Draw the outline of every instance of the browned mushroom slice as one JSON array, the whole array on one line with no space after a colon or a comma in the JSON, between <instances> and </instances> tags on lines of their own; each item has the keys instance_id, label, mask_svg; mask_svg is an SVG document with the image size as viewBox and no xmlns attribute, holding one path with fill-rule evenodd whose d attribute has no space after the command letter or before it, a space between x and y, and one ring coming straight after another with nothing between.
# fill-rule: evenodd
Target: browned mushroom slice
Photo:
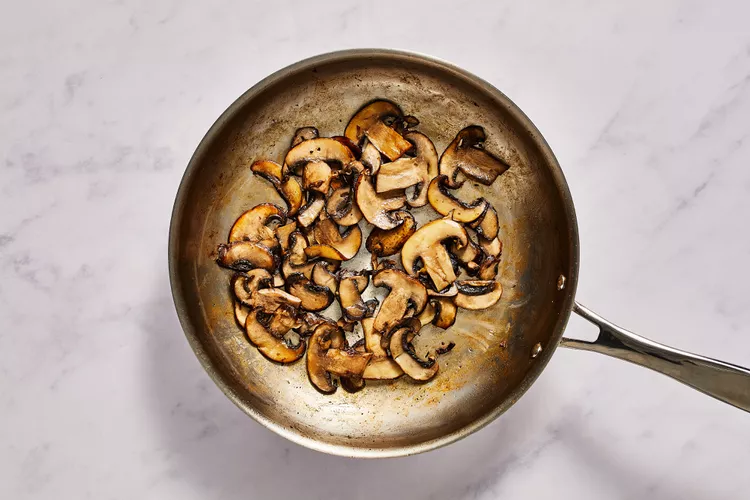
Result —
<instances>
[{"instance_id":1,"label":"browned mushroom slice","mask_svg":"<svg viewBox=\"0 0 750 500\"><path fill-rule=\"evenodd\" d=\"M479 310L488 308L498 302L502 294L502 286L499 282L490 280L467 280L457 282L458 293L454 299L456 306L466 309L473 310Z\"/></svg>"},{"instance_id":2,"label":"browned mushroom slice","mask_svg":"<svg viewBox=\"0 0 750 500\"><path fill-rule=\"evenodd\" d=\"M344 136L334 136L330 137L344 145L350 149L355 158L360 158L362 152L359 146L352 141L348 138Z\"/></svg>"},{"instance_id":3,"label":"browned mushroom slice","mask_svg":"<svg viewBox=\"0 0 750 500\"><path fill-rule=\"evenodd\" d=\"M478 245L469 238L467 244L463 246L459 246L455 241L450 243L449 248L451 254L455 256L469 275L476 275L484 259L484 254Z\"/></svg>"},{"instance_id":4,"label":"browned mushroom slice","mask_svg":"<svg viewBox=\"0 0 750 500\"><path fill-rule=\"evenodd\" d=\"M332 176L332 171L329 165L322 161L311 161L305 165L303 173L303 188L309 190L320 192L324 195L327 195L329 189Z\"/></svg>"},{"instance_id":5,"label":"browned mushroom slice","mask_svg":"<svg viewBox=\"0 0 750 500\"><path fill-rule=\"evenodd\" d=\"M374 327L375 331L382 333L388 333L392 327L406 317L419 314L426 305L427 295L425 287L417 280L398 270L386 269L376 273L373 279L373 285L377 287L385 287L389 289L389 293L385 298L375 318Z\"/></svg>"},{"instance_id":6,"label":"browned mushroom slice","mask_svg":"<svg viewBox=\"0 0 750 500\"><path fill-rule=\"evenodd\" d=\"M434 301L430 300L422 311L417 318L420 322L422 327L429 324L434 320L437 314L437 309L435 305L434 306Z\"/></svg>"},{"instance_id":7,"label":"browned mushroom slice","mask_svg":"<svg viewBox=\"0 0 750 500\"><path fill-rule=\"evenodd\" d=\"M360 144L367 130L376 123L403 116L403 114L399 107L395 104L389 101L383 100L376 100L364 106L351 118L346 127L344 135L349 139L356 144Z\"/></svg>"},{"instance_id":8,"label":"browned mushroom slice","mask_svg":"<svg viewBox=\"0 0 750 500\"><path fill-rule=\"evenodd\" d=\"M344 186L333 191L326 202L326 212L337 224L348 227L356 224L362 219L363 215L356 202L353 189L348 186Z\"/></svg>"},{"instance_id":9,"label":"browned mushroom slice","mask_svg":"<svg viewBox=\"0 0 750 500\"><path fill-rule=\"evenodd\" d=\"M282 339L276 337L268 331L268 329L259 322L258 315L263 313L257 310L251 310L247 317L245 325L246 332L249 339L259 350L263 355L272 360L281 363L290 363L302 357L305 351L305 343L302 339L299 344L295 346L290 346Z\"/></svg>"},{"instance_id":10,"label":"browned mushroom slice","mask_svg":"<svg viewBox=\"0 0 750 500\"><path fill-rule=\"evenodd\" d=\"M439 292L437 292L427 287L427 293L430 298L435 297L441 297L445 298L454 297L457 295L458 291L455 282L450 285Z\"/></svg>"},{"instance_id":11,"label":"browned mushroom slice","mask_svg":"<svg viewBox=\"0 0 750 500\"><path fill-rule=\"evenodd\" d=\"M374 176L374 175L378 174L382 163L381 154L373 144L367 142L363 149L361 157L361 162L370 170L370 174Z\"/></svg>"},{"instance_id":12,"label":"browned mushroom slice","mask_svg":"<svg viewBox=\"0 0 750 500\"><path fill-rule=\"evenodd\" d=\"M255 243L247 241L241 241L226 245L224 244L219 245L217 262L220 266L228 268L236 271L245 272L255 268L261 268L269 270L273 270L278 264L278 260L276 254L269 248L259 243Z\"/></svg>"},{"instance_id":13,"label":"browned mushroom slice","mask_svg":"<svg viewBox=\"0 0 750 500\"><path fill-rule=\"evenodd\" d=\"M292 221L284 225L277 227L275 233L277 241L278 241L283 252L287 252L289 248L289 240L292 233L296 231L297 227L296 221Z\"/></svg>"},{"instance_id":14,"label":"browned mushroom slice","mask_svg":"<svg viewBox=\"0 0 750 500\"><path fill-rule=\"evenodd\" d=\"M404 137L414 145L415 157L424 167L417 170L424 176L414 186L407 191L407 203L412 207L423 207L427 202L427 191L431 182L438 174L438 158L436 150L431 140L426 136L418 132L408 132Z\"/></svg>"},{"instance_id":15,"label":"browned mushroom slice","mask_svg":"<svg viewBox=\"0 0 750 500\"><path fill-rule=\"evenodd\" d=\"M342 388L348 392L353 393L357 392L363 389L366 384L364 378L362 377L364 370L360 376L342 377L341 376L340 381ZM357 343L351 346L350 350L356 353L365 354L366 350L364 344L363 339L360 339ZM367 365L369 367L369 359Z\"/></svg>"},{"instance_id":16,"label":"browned mushroom slice","mask_svg":"<svg viewBox=\"0 0 750 500\"><path fill-rule=\"evenodd\" d=\"M301 127L296 130L291 142L290 149L296 146L302 142L314 139L319 137L319 133L316 127L307 126L309 127Z\"/></svg>"},{"instance_id":17,"label":"browned mushroom slice","mask_svg":"<svg viewBox=\"0 0 750 500\"><path fill-rule=\"evenodd\" d=\"M365 174L358 176L355 186L356 201L366 220L380 229L392 229L398 225L398 221L394 219L390 213L395 210L401 208L405 205L405 196L401 195L397 195L393 196L388 193L378 194L373 187L370 176Z\"/></svg>"},{"instance_id":18,"label":"browned mushroom slice","mask_svg":"<svg viewBox=\"0 0 750 500\"><path fill-rule=\"evenodd\" d=\"M312 192L306 205L300 209L297 218L299 224L303 227L308 227L315 222L323 209L325 205L325 199L323 194L316 192Z\"/></svg>"},{"instance_id":19,"label":"browned mushroom slice","mask_svg":"<svg viewBox=\"0 0 750 500\"><path fill-rule=\"evenodd\" d=\"M477 274L477 278L481 280L491 280L495 279L498 273L498 269L500 261L500 256L494 256L486 259L482 263L479 269Z\"/></svg>"},{"instance_id":20,"label":"browned mushroom slice","mask_svg":"<svg viewBox=\"0 0 750 500\"><path fill-rule=\"evenodd\" d=\"M290 235L289 242L289 247L286 255L290 264L294 266L301 266L307 262L307 257L304 250L309 246L306 238L300 231L295 231Z\"/></svg>"},{"instance_id":21,"label":"browned mushroom slice","mask_svg":"<svg viewBox=\"0 0 750 500\"><path fill-rule=\"evenodd\" d=\"M305 312L307 311L298 313L298 324L295 328L295 330L300 336L305 337L310 336L318 325L325 323L333 324L333 321L326 317L320 314L312 312Z\"/></svg>"},{"instance_id":22,"label":"browned mushroom slice","mask_svg":"<svg viewBox=\"0 0 750 500\"><path fill-rule=\"evenodd\" d=\"M265 288L254 291L249 305L254 308L269 314L274 312L280 307L286 305L295 308L300 307L302 303L301 299L278 288Z\"/></svg>"},{"instance_id":23,"label":"browned mushroom slice","mask_svg":"<svg viewBox=\"0 0 750 500\"><path fill-rule=\"evenodd\" d=\"M483 149L483 144L486 138L484 130L478 126L469 126L459 132L440 158L439 169L441 174L447 176L449 188L458 188L465 180L465 175L485 185L491 185L498 176L505 172L509 167L505 162Z\"/></svg>"},{"instance_id":24,"label":"browned mushroom slice","mask_svg":"<svg viewBox=\"0 0 750 500\"><path fill-rule=\"evenodd\" d=\"M396 130L403 135L408 132L408 129L413 128L419 125L419 121L415 116L407 115L402 117L398 117L393 120L392 127Z\"/></svg>"},{"instance_id":25,"label":"browned mushroom slice","mask_svg":"<svg viewBox=\"0 0 750 500\"><path fill-rule=\"evenodd\" d=\"M498 216L496 211L490 203L487 203L487 207L484 213L475 221L469 224L470 227L476 230L476 233L487 240L492 240L498 236L499 226Z\"/></svg>"},{"instance_id":26,"label":"browned mushroom slice","mask_svg":"<svg viewBox=\"0 0 750 500\"><path fill-rule=\"evenodd\" d=\"M376 122L368 128L365 132L368 141L376 147L378 151L392 161L396 160L413 147L412 143L406 140L395 130L382 122ZM381 165L381 172L383 167Z\"/></svg>"},{"instance_id":27,"label":"browned mushroom slice","mask_svg":"<svg viewBox=\"0 0 750 500\"><path fill-rule=\"evenodd\" d=\"M410 322L405 326L400 327L392 334L389 345L391 354L394 360L408 376L415 380L424 381L429 380L437 374L439 367L435 357L428 357L422 360L416 353L414 347L411 342L411 338L417 335L421 326L418 320L413 320L416 322Z\"/></svg>"},{"instance_id":28,"label":"browned mushroom slice","mask_svg":"<svg viewBox=\"0 0 750 500\"><path fill-rule=\"evenodd\" d=\"M231 285L236 299L241 303L247 306L252 306L252 294L261 288L269 288L272 284L272 276L266 269L254 269L244 274L237 274L232 279Z\"/></svg>"},{"instance_id":29,"label":"browned mushroom slice","mask_svg":"<svg viewBox=\"0 0 750 500\"><path fill-rule=\"evenodd\" d=\"M323 230L316 230L315 234L318 244L312 245L305 249L305 253L308 258L322 258L332 260L349 260L356 255L361 245L362 235L359 226L352 226L343 236L339 233L335 223L329 220L319 221L318 226L322 226L329 229Z\"/></svg>"},{"instance_id":30,"label":"browned mushroom slice","mask_svg":"<svg viewBox=\"0 0 750 500\"><path fill-rule=\"evenodd\" d=\"M470 203L467 203L454 197L448 190L447 177L440 175L431 181L427 191L428 200L435 211L444 216L450 214L452 219L459 222L472 222L479 218L484 212L488 202L483 198L479 198Z\"/></svg>"},{"instance_id":31,"label":"browned mushroom slice","mask_svg":"<svg viewBox=\"0 0 750 500\"><path fill-rule=\"evenodd\" d=\"M286 284L286 288L289 293L301 300L301 307L308 311L316 312L327 308L334 301L333 293L326 287L318 285L312 282L302 274L293 274L287 277Z\"/></svg>"},{"instance_id":32,"label":"browned mushroom slice","mask_svg":"<svg viewBox=\"0 0 750 500\"><path fill-rule=\"evenodd\" d=\"M372 355L371 353L362 353L355 350L333 349L329 349L326 353L323 364L325 369L330 373L343 377L361 377Z\"/></svg>"},{"instance_id":33,"label":"browned mushroom slice","mask_svg":"<svg viewBox=\"0 0 750 500\"><path fill-rule=\"evenodd\" d=\"M238 301L234 301L234 308L235 318L237 322L242 328L244 330L245 328L246 320L250 312L250 308L244 305Z\"/></svg>"},{"instance_id":34,"label":"browned mushroom slice","mask_svg":"<svg viewBox=\"0 0 750 500\"><path fill-rule=\"evenodd\" d=\"M307 370L310 380L317 389L325 393L332 393L337 389L330 374L337 375L341 377L361 377L370 359L373 354L342 349L334 346L346 347L342 330L335 324L324 322L316 327L310 339L307 360Z\"/></svg>"},{"instance_id":35,"label":"browned mushroom slice","mask_svg":"<svg viewBox=\"0 0 750 500\"><path fill-rule=\"evenodd\" d=\"M394 190L405 189L425 181L427 174L427 168L425 163L418 158L404 157L395 161L383 164L379 170L376 177L376 192L381 193Z\"/></svg>"},{"instance_id":36,"label":"browned mushroom slice","mask_svg":"<svg viewBox=\"0 0 750 500\"><path fill-rule=\"evenodd\" d=\"M408 211L398 211L393 213L393 218L401 223L393 229L385 230L378 228L373 229L367 239L366 244L366 249L375 256L382 257L393 255L399 252L405 243L416 230L417 224L413 216Z\"/></svg>"},{"instance_id":37,"label":"browned mushroom slice","mask_svg":"<svg viewBox=\"0 0 750 500\"><path fill-rule=\"evenodd\" d=\"M419 229L407 240L402 249L401 254L403 267L411 276L416 274L415 264L419 258L422 262L424 269L432 280L436 290L441 291L457 279L448 252L440 242L454 238L462 246L467 244L468 236L460 223L447 219L439 219L430 222Z\"/></svg>"},{"instance_id":38,"label":"browned mushroom slice","mask_svg":"<svg viewBox=\"0 0 750 500\"><path fill-rule=\"evenodd\" d=\"M366 316L367 309L361 297L359 289L355 278L342 278L339 284L338 296L342 311L347 319L355 321L360 320Z\"/></svg>"},{"instance_id":39,"label":"browned mushroom slice","mask_svg":"<svg viewBox=\"0 0 750 500\"><path fill-rule=\"evenodd\" d=\"M277 273L273 275L272 283L274 288L283 288L285 283L283 276L278 271Z\"/></svg>"},{"instance_id":40,"label":"browned mushroom slice","mask_svg":"<svg viewBox=\"0 0 750 500\"><path fill-rule=\"evenodd\" d=\"M491 240L487 240L480 237L479 240L479 245L482 250L487 256L494 257L501 255L502 251L502 243L497 237Z\"/></svg>"},{"instance_id":41,"label":"browned mushroom slice","mask_svg":"<svg viewBox=\"0 0 750 500\"><path fill-rule=\"evenodd\" d=\"M436 307L436 314L432 324L440 328L445 329L450 328L455 322L457 314L457 308L452 299L448 298L436 298L430 302Z\"/></svg>"},{"instance_id":42,"label":"browned mushroom slice","mask_svg":"<svg viewBox=\"0 0 750 500\"><path fill-rule=\"evenodd\" d=\"M353 280L356 284L359 293L363 293L367 287L369 283L369 271L354 271L350 269L341 269L338 273L339 279L349 279Z\"/></svg>"},{"instance_id":43,"label":"browned mushroom slice","mask_svg":"<svg viewBox=\"0 0 750 500\"><path fill-rule=\"evenodd\" d=\"M285 173L282 165L270 160L256 160L251 166L251 171L256 174L275 184L280 183Z\"/></svg>"},{"instance_id":44,"label":"browned mushroom slice","mask_svg":"<svg viewBox=\"0 0 750 500\"><path fill-rule=\"evenodd\" d=\"M324 286L335 293L338 291L338 282L337 277L321 262L319 262L314 265L312 273L312 280L316 285Z\"/></svg>"},{"instance_id":45,"label":"browned mushroom slice","mask_svg":"<svg viewBox=\"0 0 750 500\"><path fill-rule=\"evenodd\" d=\"M374 322L374 318L364 318L361 322L364 335L365 345L367 351L373 354L363 374L364 379L388 380L400 377L404 373L398 364L389 357L387 352L381 345L381 334L375 331L373 327Z\"/></svg>"},{"instance_id":46,"label":"browned mushroom slice","mask_svg":"<svg viewBox=\"0 0 750 500\"><path fill-rule=\"evenodd\" d=\"M297 145L288 151L285 159L285 163L290 168L294 170L302 165L312 161L322 161L330 164L345 165L355 160L354 156L350 149L341 143L331 138L318 138L306 141Z\"/></svg>"},{"instance_id":47,"label":"browned mushroom slice","mask_svg":"<svg viewBox=\"0 0 750 500\"><path fill-rule=\"evenodd\" d=\"M258 242L269 248L273 248L278 245L273 229L267 226L274 223L283 223L286 217L286 213L282 208L270 203L262 203L243 213L236 221L230 230L228 242L230 243L242 241Z\"/></svg>"},{"instance_id":48,"label":"browned mushroom slice","mask_svg":"<svg viewBox=\"0 0 750 500\"><path fill-rule=\"evenodd\" d=\"M254 162L250 169L256 174L271 182L288 204L288 208L286 215L290 217L296 215L303 202L303 193L302 188L296 178L286 175L285 170L282 166L274 162L267 160L262 160Z\"/></svg>"}]
</instances>

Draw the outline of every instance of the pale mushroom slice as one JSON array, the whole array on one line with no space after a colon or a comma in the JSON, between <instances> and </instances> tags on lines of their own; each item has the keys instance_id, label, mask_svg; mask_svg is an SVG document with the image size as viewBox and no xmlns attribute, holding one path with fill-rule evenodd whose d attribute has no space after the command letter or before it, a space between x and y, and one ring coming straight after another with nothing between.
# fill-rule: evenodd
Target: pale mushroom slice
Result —
<instances>
[{"instance_id":1,"label":"pale mushroom slice","mask_svg":"<svg viewBox=\"0 0 750 500\"><path fill-rule=\"evenodd\" d=\"M377 287L385 287L389 289L388 295L384 298L380 308L376 315L373 327L376 332L387 335L394 326L406 317L420 314L427 302L427 293L425 287L417 280L398 270L392 269L386 269L376 273L373 279L373 285Z\"/></svg>"},{"instance_id":2,"label":"pale mushroom slice","mask_svg":"<svg viewBox=\"0 0 750 500\"><path fill-rule=\"evenodd\" d=\"M262 354L273 361L281 363L291 363L302 357L305 351L305 343L303 339L295 346L290 346L286 341L275 336L263 325L260 322L258 316L261 312L257 310L251 310L246 318L245 329L250 342L257 347Z\"/></svg>"},{"instance_id":3,"label":"pale mushroom slice","mask_svg":"<svg viewBox=\"0 0 750 500\"><path fill-rule=\"evenodd\" d=\"M376 192L380 193L407 188L424 182L427 177L427 166L420 158L410 157L403 157L395 161L383 164L378 171L376 178Z\"/></svg>"},{"instance_id":4,"label":"pale mushroom slice","mask_svg":"<svg viewBox=\"0 0 750 500\"><path fill-rule=\"evenodd\" d=\"M263 288L253 292L249 305L254 309L257 309L269 314L274 312L282 306L287 305L297 309L303 304L301 299L278 288Z\"/></svg>"},{"instance_id":5,"label":"pale mushroom slice","mask_svg":"<svg viewBox=\"0 0 750 500\"><path fill-rule=\"evenodd\" d=\"M378 122L383 122L403 116L403 112L395 103L385 100L376 100L360 108L350 120L346 127L344 135L349 139L356 144L361 144L367 130Z\"/></svg>"},{"instance_id":6,"label":"pale mushroom slice","mask_svg":"<svg viewBox=\"0 0 750 500\"><path fill-rule=\"evenodd\" d=\"M498 236L499 228L499 222L497 213L493 206L488 202L484 213L477 219L469 224L470 228L475 229L478 235L488 240L492 240Z\"/></svg>"},{"instance_id":7,"label":"pale mushroom slice","mask_svg":"<svg viewBox=\"0 0 750 500\"><path fill-rule=\"evenodd\" d=\"M362 150L361 161L370 171L370 175L377 175L381 166L382 162L381 155L375 146L368 141Z\"/></svg>"},{"instance_id":8,"label":"pale mushroom slice","mask_svg":"<svg viewBox=\"0 0 750 500\"><path fill-rule=\"evenodd\" d=\"M464 228L459 223L449 219L438 219L428 223L416 231L405 243L401 252L402 263L405 270L412 276L417 273L415 266L417 260L421 260L425 271L429 276L438 292L447 287L457 279L448 251L441 243L446 240L455 239L460 246L466 245L468 241L468 236Z\"/></svg>"},{"instance_id":9,"label":"pale mushroom slice","mask_svg":"<svg viewBox=\"0 0 750 500\"><path fill-rule=\"evenodd\" d=\"M369 362L363 373L363 379L387 380L396 379L402 375L403 371L399 365L389 357L387 352L381 345L382 335L373 329L374 318L363 318L361 322L365 343L366 350L372 353L372 357Z\"/></svg>"},{"instance_id":10,"label":"pale mushroom slice","mask_svg":"<svg viewBox=\"0 0 750 500\"><path fill-rule=\"evenodd\" d=\"M439 167L440 174L448 176L448 188L458 188L465 180L465 175L485 185L491 185L498 176L508 170L508 164L485 150L483 146L486 136L483 128L475 125L464 128L459 132L440 158Z\"/></svg>"},{"instance_id":11,"label":"pale mushroom slice","mask_svg":"<svg viewBox=\"0 0 750 500\"><path fill-rule=\"evenodd\" d=\"M378 194L372 184L371 177L363 173L357 177L355 185L355 191L356 201L365 218L368 222L381 229L387 230L395 227L400 223L392 216L391 212L403 207L406 202L404 194L392 195L389 193Z\"/></svg>"},{"instance_id":12,"label":"pale mushroom slice","mask_svg":"<svg viewBox=\"0 0 750 500\"><path fill-rule=\"evenodd\" d=\"M328 164L333 164L343 166L355 160L353 153L349 148L337 140L329 138L314 138L300 143L289 150L285 158L285 164L291 169L296 171L300 167L312 161L322 161Z\"/></svg>"},{"instance_id":13,"label":"pale mushroom slice","mask_svg":"<svg viewBox=\"0 0 750 500\"><path fill-rule=\"evenodd\" d=\"M444 329L450 328L455 322L457 314L457 308L452 299L450 298L435 298L430 301L436 307L436 314L432 322L434 326Z\"/></svg>"},{"instance_id":14,"label":"pale mushroom slice","mask_svg":"<svg viewBox=\"0 0 750 500\"><path fill-rule=\"evenodd\" d=\"M401 136L398 132L380 120L369 127L365 132L368 141L375 146L378 151L392 161L399 159L405 153L414 147L412 144Z\"/></svg>"},{"instance_id":15,"label":"pale mushroom slice","mask_svg":"<svg viewBox=\"0 0 750 500\"><path fill-rule=\"evenodd\" d=\"M480 237L479 240L479 245L482 250L487 256L492 257L496 257L502 254L502 243L497 237L491 240L487 240Z\"/></svg>"},{"instance_id":16,"label":"pale mushroom slice","mask_svg":"<svg viewBox=\"0 0 750 500\"><path fill-rule=\"evenodd\" d=\"M458 293L454 300L456 306L466 309L473 310L479 310L488 308L498 302L502 294L502 286L500 282L489 280L466 280L457 282Z\"/></svg>"},{"instance_id":17,"label":"pale mushroom slice","mask_svg":"<svg viewBox=\"0 0 750 500\"><path fill-rule=\"evenodd\" d=\"M284 167L270 160L260 160L255 162L251 166L251 170L256 174L271 182L279 193L287 203L288 207L286 215L290 217L296 215L304 200L302 188L296 178L287 175Z\"/></svg>"},{"instance_id":18,"label":"pale mushroom slice","mask_svg":"<svg viewBox=\"0 0 750 500\"><path fill-rule=\"evenodd\" d=\"M253 293L262 288L267 288L272 286L273 282L273 277L267 270L258 268L249 271L245 274L237 274L232 278L231 285L234 295L238 302L248 307L252 306L252 299Z\"/></svg>"},{"instance_id":19,"label":"pale mushroom slice","mask_svg":"<svg viewBox=\"0 0 750 500\"><path fill-rule=\"evenodd\" d=\"M249 314L251 309L238 301L234 301L234 312L236 321L243 330L244 332L247 317Z\"/></svg>"},{"instance_id":20,"label":"pale mushroom slice","mask_svg":"<svg viewBox=\"0 0 750 500\"><path fill-rule=\"evenodd\" d=\"M346 227L355 225L364 217L356 202L353 187L344 186L334 190L328 198L326 202L326 212L330 218L340 225Z\"/></svg>"},{"instance_id":21,"label":"pale mushroom slice","mask_svg":"<svg viewBox=\"0 0 750 500\"><path fill-rule=\"evenodd\" d=\"M307 371L311 382L317 389L324 393L333 393L337 389L331 374L341 377L360 378L373 354L365 352L358 352L353 349L337 348L336 345L346 347L342 329L334 324L323 322L316 327L309 341L309 346L307 358Z\"/></svg>"},{"instance_id":22,"label":"pale mushroom slice","mask_svg":"<svg viewBox=\"0 0 750 500\"><path fill-rule=\"evenodd\" d=\"M425 176L410 189L407 192L407 203L412 207L421 207L427 204L427 190L432 180L439 175L438 164L438 156L434 145L428 137L420 132L413 131L405 134L405 138L414 145L415 158L424 164L425 168L419 170ZM408 192L413 190L413 194Z\"/></svg>"},{"instance_id":23,"label":"pale mushroom slice","mask_svg":"<svg viewBox=\"0 0 750 500\"><path fill-rule=\"evenodd\" d=\"M289 249L289 242L291 234L296 231L297 227L296 221L292 220L292 221L284 225L277 227L275 231L276 238L281 248L282 252L287 252Z\"/></svg>"},{"instance_id":24,"label":"pale mushroom slice","mask_svg":"<svg viewBox=\"0 0 750 500\"><path fill-rule=\"evenodd\" d=\"M394 229L384 230L376 227L371 232L366 241L366 249L373 255L377 257L385 257L393 255L400 251L407 240L413 235L417 228L417 224L413 216L407 211L395 211L392 216L396 221L401 221Z\"/></svg>"},{"instance_id":25,"label":"pale mushroom slice","mask_svg":"<svg viewBox=\"0 0 750 500\"><path fill-rule=\"evenodd\" d=\"M418 334L421 327L419 320L413 319L402 326L398 327L391 336L389 346L392 358L402 369L408 376L415 380L424 381L428 380L435 376L438 372L439 366L434 356L429 356L425 359L421 359L416 353L411 340Z\"/></svg>"},{"instance_id":26,"label":"pale mushroom slice","mask_svg":"<svg viewBox=\"0 0 750 500\"><path fill-rule=\"evenodd\" d=\"M284 223L286 218L286 212L281 208L276 205L269 203L264 203L256 206L245 212L236 220L231 229L229 234L228 243L232 243L242 241L248 241L256 243L260 243L267 247L272 248L278 247L278 242L275 237L275 232L269 225L276 223Z\"/></svg>"},{"instance_id":27,"label":"pale mushroom slice","mask_svg":"<svg viewBox=\"0 0 750 500\"><path fill-rule=\"evenodd\" d=\"M307 257L311 259L316 258L321 258L340 261L349 260L355 256L359 250L362 240L362 234L358 225L351 226L345 234L341 235L335 223L329 219L319 221L314 230L316 240L317 244L310 246L304 250Z\"/></svg>"},{"instance_id":28,"label":"pale mushroom slice","mask_svg":"<svg viewBox=\"0 0 750 500\"><path fill-rule=\"evenodd\" d=\"M286 285L287 292L301 300L300 307L308 311L315 312L325 309L330 306L334 299L333 293L326 287L314 283L300 273L287 276Z\"/></svg>"},{"instance_id":29,"label":"pale mushroom slice","mask_svg":"<svg viewBox=\"0 0 750 500\"><path fill-rule=\"evenodd\" d=\"M217 262L220 266L241 272L246 272L256 268L261 268L269 270L274 270L278 264L278 257L272 250L264 245L247 241L240 241L229 244L221 244L218 248L218 253Z\"/></svg>"},{"instance_id":30,"label":"pale mushroom slice","mask_svg":"<svg viewBox=\"0 0 750 500\"><path fill-rule=\"evenodd\" d=\"M332 171L330 167L327 163L317 160L319 161L311 161L304 166L303 175L303 189L320 192L325 196L329 191L332 175Z\"/></svg>"},{"instance_id":31,"label":"pale mushroom slice","mask_svg":"<svg viewBox=\"0 0 750 500\"><path fill-rule=\"evenodd\" d=\"M318 218L325 205L325 198L323 194L318 192L311 192L307 204L298 211L297 219L299 225L306 228L312 225Z\"/></svg>"},{"instance_id":32,"label":"pale mushroom slice","mask_svg":"<svg viewBox=\"0 0 750 500\"><path fill-rule=\"evenodd\" d=\"M434 306L434 301L430 300L427 304L423 310L417 317L421 324L421 326L425 326L431 323L435 318L437 314L437 309L435 305Z\"/></svg>"},{"instance_id":33,"label":"pale mushroom slice","mask_svg":"<svg viewBox=\"0 0 750 500\"><path fill-rule=\"evenodd\" d=\"M318 138L319 134L317 128L310 126L298 128L295 132L290 145L290 148L293 148L302 142Z\"/></svg>"},{"instance_id":34,"label":"pale mushroom slice","mask_svg":"<svg viewBox=\"0 0 750 500\"><path fill-rule=\"evenodd\" d=\"M451 218L456 221L465 223L475 221L486 211L488 202L483 198L479 198L470 203L467 203L454 197L448 190L447 177L442 174L431 181L427 191L427 195L429 202L433 209L442 215L446 216L450 214Z\"/></svg>"}]
</instances>

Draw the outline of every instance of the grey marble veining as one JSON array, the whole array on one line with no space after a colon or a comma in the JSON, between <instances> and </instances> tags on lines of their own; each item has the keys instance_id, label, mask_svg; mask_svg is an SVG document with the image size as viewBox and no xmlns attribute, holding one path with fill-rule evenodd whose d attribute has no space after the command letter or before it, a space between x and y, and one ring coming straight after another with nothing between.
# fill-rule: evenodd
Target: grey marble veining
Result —
<instances>
[{"instance_id":1,"label":"grey marble veining","mask_svg":"<svg viewBox=\"0 0 750 500\"><path fill-rule=\"evenodd\" d=\"M447 59L481 76L508 94L539 126L563 165L579 214L582 252L579 300L611 320L661 342L750 366L750 4L744 1L486 2L468 8L456 2L360 2L337 6L323 2L215 2L70 0L6 4L0 17L0 444L0 498L193 499L203 498L628 499L691 499L746 498L750 489L750 416L651 372L590 353L559 350L540 380L508 413L482 431L454 445L413 458L359 462L324 455L295 446L248 419L224 397L198 365L182 334L171 303L166 266L166 240L171 207L185 164L212 121L244 90L271 72L304 57L341 48L377 46L404 48ZM591 336L591 326L573 319L568 334ZM336 480L345 477L369 488L353 492Z\"/></svg>"}]
</instances>

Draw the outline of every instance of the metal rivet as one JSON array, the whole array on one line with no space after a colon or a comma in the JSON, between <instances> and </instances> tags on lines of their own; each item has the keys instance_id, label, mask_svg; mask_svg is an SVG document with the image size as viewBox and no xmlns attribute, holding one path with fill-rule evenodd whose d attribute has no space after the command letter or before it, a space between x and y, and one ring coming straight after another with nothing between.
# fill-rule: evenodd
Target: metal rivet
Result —
<instances>
[{"instance_id":1,"label":"metal rivet","mask_svg":"<svg viewBox=\"0 0 750 500\"><path fill-rule=\"evenodd\" d=\"M532 350L531 355L532 358L536 358L542 351L543 349L541 343L538 343L533 346Z\"/></svg>"},{"instance_id":2,"label":"metal rivet","mask_svg":"<svg viewBox=\"0 0 750 500\"><path fill-rule=\"evenodd\" d=\"M565 287L566 280L565 276L561 274L558 278L557 283L557 289L559 290L563 290Z\"/></svg>"}]
</instances>

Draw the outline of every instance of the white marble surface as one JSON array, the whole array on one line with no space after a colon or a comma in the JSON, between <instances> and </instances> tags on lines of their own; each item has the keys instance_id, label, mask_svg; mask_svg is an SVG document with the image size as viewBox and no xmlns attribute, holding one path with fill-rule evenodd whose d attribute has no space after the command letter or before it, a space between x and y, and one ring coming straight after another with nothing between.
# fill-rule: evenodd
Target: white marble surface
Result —
<instances>
[{"instance_id":1,"label":"white marble surface","mask_svg":"<svg viewBox=\"0 0 750 500\"><path fill-rule=\"evenodd\" d=\"M167 230L173 198L188 158L211 123L238 95L267 74L301 58L326 51L359 46L399 47L431 54L464 66L502 89L536 122L563 164L579 213L582 254L579 300L617 322L657 340L750 366L750 5L746 2L592 2L489 2L467 8L456 2L370 2L329 8L327 2L67 1L4 2L0 23L0 499L335 498L735 499L750 496L750 416L651 372L595 354L560 350L531 391L502 418L469 439L437 451L406 459L359 461L322 455L291 444L248 419L223 396L200 367L181 333L170 297L166 263ZM575 319L568 329L572 336L591 335L591 329ZM345 476L360 486L356 493L336 481Z\"/></svg>"}]
</instances>

